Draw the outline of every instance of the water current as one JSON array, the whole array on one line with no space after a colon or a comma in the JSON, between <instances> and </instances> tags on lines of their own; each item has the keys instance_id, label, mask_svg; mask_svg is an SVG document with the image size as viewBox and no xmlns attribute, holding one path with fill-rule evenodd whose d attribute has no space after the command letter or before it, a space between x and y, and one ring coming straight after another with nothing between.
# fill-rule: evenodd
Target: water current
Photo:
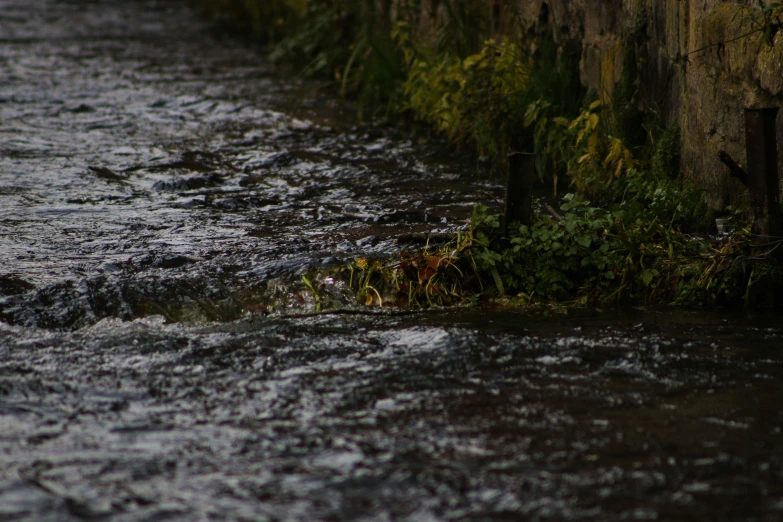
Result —
<instances>
[{"instance_id":1,"label":"water current","mask_svg":"<svg viewBox=\"0 0 783 522\"><path fill-rule=\"evenodd\" d=\"M463 227L473 205L501 197L498 185L479 176L472 161L447 156L438 142L420 143L395 126L355 126L329 96L271 68L257 48L216 34L186 5L176 0L0 0L0 520L62 521L77 520L464 521L511 520L783 520L782 329L777 318L699 311L586 312L554 317L478 308L390 316L266 314L271 298L281 311L308 311L312 306L294 284L303 273L361 256L381 256L399 249L400 238L415 232L447 232Z\"/></svg>"}]
</instances>

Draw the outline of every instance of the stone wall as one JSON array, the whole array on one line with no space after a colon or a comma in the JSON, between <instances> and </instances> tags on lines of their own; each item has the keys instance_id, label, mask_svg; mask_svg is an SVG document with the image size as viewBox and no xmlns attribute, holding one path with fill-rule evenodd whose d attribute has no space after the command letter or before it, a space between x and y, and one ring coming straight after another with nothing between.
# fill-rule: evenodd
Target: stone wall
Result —
<instances>
[{"instance_id":1,"label":"stone wall","mask_svg":"<svg viewBox=\"0 0 783 522\"><path fill-rule=\"evenodd\" d=\"M717 161L716 150L724 149L741 164L745 164L744 108L758 108L781 105L783 94L783 33L776 34L772 47L759 40L759 34L741 38L753 28L741 21L748 16L747 8L737 4L702 0L699 6L691 5L687 50L691 53L684 65L684 78L683 107L679 115L683 131L683 170L687 178L706 189L711 205L717 207L732 201L745 192L740 183L727 175L726 168ZM778 137L783 139L783 119L778 118ZM779 154L779 172L783 172L783 154ZM701 52L693 52L707 46L712 46ZM738 38L735 42L715 44Z\"/></svg>"},{"instance_id":2,"label":"stone wall","mask_svg":"<svg viewBox=\"0 0 783 522\"><path fill-rule=\"evenodd\" d=\"M548 2L540 0L521 0L526 10L551 4L551 21L560 25L560 33L582 41L581 77L586 85L609 93L621 75L623 47L634 27L646 17L647 58L640 87L643 105L659 114L664 123L680 123L682 130L682 170L686 179L705 189L710 205L717 208L741 198L745 191L739 182L729 177L727 168L718 161L717 152L724 149L741 164L745 162L744 107L780 106L783 99L783 31L774 36L772 47L761 40L759 34L742 37L753 30L751 15L757 1L731 2L716 0L556 0ZM783 116L778 121L778 135L783 139ZM780 153L780 172L783 172L783 153Z\"/></svg>"},{"instance_id":3,"label":"stone wall","mask_svg":"<svg viewBox=\"0 0 783 522\"><path fill-rule=\"evenodd\" d=\"M757 0L734 2L719 0L481 0L485 2L495 31L509 31L511 14L515 12L532 31L553 27L558 43L577 42L582 48L580 71L582 82L608 99L622 75L622 61L626 43L633 31L642 28L646 37L646 59L641 63L643 80L639 86L640 102L647 110L656 112L664 124L679 123L682 129L682 170L686 179L705 189L710 206L718 208L742 197L744 187L728 175L728 169L718 161L717 150L725 150L741 164L745 164L744 139L744 107L780 106L783 101L783 29L774 36L772 47L759 39L759 34L741 37L753 30L748 15L759 12ZM425 7L421 21L430 26L444 0L422 0ZM783 142L783 114L778 121L778 140ZM783 151L779 151L780 171L783 174Z\"/></svg>"},{"instance_id":4,"label":"stone wall","mask_svg":"<svg viewBox=\"0 0 783 522\"><path fill-rule=\"evenodd\" d=\"M549 8L549 23L555 23L561 36L579 40L582 47L581 78L586 85L609 95L622 74L622 57L628 36L642 21L646 21L647 55L640 91L642 104L657 112L665 124L680 123L682 130L682 168L685 178L705 189L711 206L720 207L742 197L744 187L728 175L728 170L718 161L717 152L724 149L741 164L745 162L744 107L780 106L783 99L783 31L774 36L772 47L760 39L760 33L742 37L754 29L751 20L752 9L758 12L757 1L731 2L715 0L532 0L519 0L520 9L531 16ZM783 116L778 121L778 135L783 139ZM780 153L780 172L783 172L783 153Z\"/></svg>"}]
</instances>

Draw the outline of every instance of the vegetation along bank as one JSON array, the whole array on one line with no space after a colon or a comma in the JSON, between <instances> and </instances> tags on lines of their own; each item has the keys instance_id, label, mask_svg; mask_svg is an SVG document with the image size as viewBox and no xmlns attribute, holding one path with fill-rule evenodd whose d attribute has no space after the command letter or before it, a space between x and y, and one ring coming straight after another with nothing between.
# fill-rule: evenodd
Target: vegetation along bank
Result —
<instances>
[{"instance_id":1,"label":"vegetation along bank","mask_svg":"<svg viewBox=\"0 0 783 522\"><path fill-rule=\"evenodd\" d=\"M715 0L685 16L688 2L602 0L598 9L591 2L456 0L400 2L396 0L199 0L204 12L223 24L246 31L268 48L272 61L296 65L303 75L325 78L337 95L353 99L360 119L395 118L420 120L441 132L456 146L469 147L501 176L524 154L540 186L564 195L557 205L535 204L531 217L509 223L477 206L468 229L449 239L402 251L397 259L359 259L330 273L314 273L302 279L321 309L330 305L323 279L339 276L357 293L360 304L416 308L474 302L483 298L516 305L542 304L575 305L610 303L743 306L771 305L780 293L779 233L761 238L748 218L747 191L720 161L718 152L744 163L743 107L778 105L783 91L783 75L768 72L783 70L783 40L778 31L783 14L780 2L750 7ZM699 23L703 31L687 40L682 30ZM711 102L722 108L709 114L699 107Z\"/></svg>"}]
</instances>

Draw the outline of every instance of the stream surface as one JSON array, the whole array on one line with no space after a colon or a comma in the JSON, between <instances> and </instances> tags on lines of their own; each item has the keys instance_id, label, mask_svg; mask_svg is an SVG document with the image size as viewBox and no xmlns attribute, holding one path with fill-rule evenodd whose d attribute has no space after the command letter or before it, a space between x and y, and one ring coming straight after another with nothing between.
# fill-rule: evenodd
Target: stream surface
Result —
<instances>
[{"instance_id":1,"label":"stream surface","mask_svg":"<svg viewBox=\"0 0 783 522\"><path fill-rule=\"evenodd\" d=\"M476 175L477 166L444 154L440 143L421 144L392 126L353 126L330 98L273 70L255 48L217 35L187 5L175 0L0 0L0 520L62 521L87 520L451 521L536 520L783 520L783 330L778 319L711 312L633 310L554 317L485 309L460 309L405 315L301 315L315 306L302 290L301 275L360 257L383 256L402 249L400 238L419 232L448 232L463 228L474 204L500 198L499 186ZM334 288L333 298L352 304L345 288Z\"/></svg>"}]
</instances>

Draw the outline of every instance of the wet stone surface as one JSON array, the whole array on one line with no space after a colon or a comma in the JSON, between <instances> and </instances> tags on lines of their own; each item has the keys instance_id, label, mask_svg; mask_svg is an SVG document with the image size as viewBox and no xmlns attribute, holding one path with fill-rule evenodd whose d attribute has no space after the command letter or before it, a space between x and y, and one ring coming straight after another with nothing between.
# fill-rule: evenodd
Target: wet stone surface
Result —
<instances>
[{"instance_id":1,"label":"wet stone surface","mask_svg":"<svg viewBox=\"0 0 783 522\"><path fill-rule=\"evenodd\" d=\"M782 329L771 319L684 312L607 314L549 318L486 310L454 310L402 316L351 316L285 317L250 313L248 306L259 292L287 293L286 283L312 267L395 251L400 233L453 230L463 225L473 203L497 197L497 186L475 180L467 167L437 159L432 146L413 145L394 127L351 127L327 98L300 98L300 88L274 75L251 48L212 36L207 26L178 1L0 1L0 520L376 520L780 520L783 516Z\"/></svg>"}]
</instances>

